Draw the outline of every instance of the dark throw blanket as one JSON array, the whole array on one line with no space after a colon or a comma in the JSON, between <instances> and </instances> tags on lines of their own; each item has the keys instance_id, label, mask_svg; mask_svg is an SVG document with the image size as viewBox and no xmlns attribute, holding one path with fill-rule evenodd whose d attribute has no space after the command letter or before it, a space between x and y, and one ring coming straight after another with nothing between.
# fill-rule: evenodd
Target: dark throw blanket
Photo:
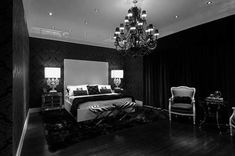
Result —
<instances>
[{"instance_id":1,"label":"dark throw blanket","mask_svg":"<svg viewBox=\"0 0 235 156\"><path fill-rule=\"evenodd\" d=\"M92 101L99 101L110 100L124 98L131 98L133 102L135 101L134 97L125 95L120 95L121 94L117 95L103 95L99 96L87 97L83 97L75 98L73 101L70 112L75 116L77 116L77 110L79 107L79 105L85 102Z\"/></svg>"}]
</instances>

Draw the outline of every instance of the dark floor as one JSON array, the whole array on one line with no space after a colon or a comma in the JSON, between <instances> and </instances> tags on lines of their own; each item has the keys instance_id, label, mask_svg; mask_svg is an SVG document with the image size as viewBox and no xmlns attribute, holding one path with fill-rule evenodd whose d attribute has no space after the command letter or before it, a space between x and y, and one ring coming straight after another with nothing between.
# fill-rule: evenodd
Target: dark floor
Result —
<instances>
[{"instance_id":1,"label":"dark floor","mask_svg":"<svg viewBox=\"0 0 235 156\"><path fill-rule=\"evenodd\" d=\"M47 143L45 139L40 114L35 113L30 115L28 126L21 154L21 156L76 156L81 156L85 155L94 156L120 156L118 155L127 156L178 156L191 155L199 156L203 155L224 156L235 156L235 137L231 137L228 130L220 134L217 130L209 129L199 129L198 126L193 126L191 122L182 123L180 120L176 119L170 124L168 120L160 120L153 124L142 125L138 127L128 129L113 133L105 136L101 136L74 144L62 150L51 152L48 149Z\"/></svg>"}]
</instances>

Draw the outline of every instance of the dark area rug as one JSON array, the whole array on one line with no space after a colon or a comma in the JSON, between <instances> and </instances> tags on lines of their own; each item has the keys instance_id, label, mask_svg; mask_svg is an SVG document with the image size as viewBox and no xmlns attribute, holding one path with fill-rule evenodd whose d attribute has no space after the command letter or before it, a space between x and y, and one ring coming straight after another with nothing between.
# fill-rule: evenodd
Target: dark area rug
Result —
<instances>
[{"instance_id":1,"label":"dark area rug","mask_svg":"<svg viewBox=\"0 0 235 156\"><path fill-rule=\"evenodd\" d=\"M158 121L160 119L167 119L167 114L164 112L159 110L153 109L146 107L138 107L135 112L129 113L120 122L120 116L123 116L123 114L115 115L117 116L112 116L107 118L101 123L97 125L98 120L92 120L78 123L65 109L60 110L46 111L41 113L43 122L45 135L47 142L50 151L56 151L60 149L65 148L73 144L84 140L89 139L103 135L111 134L115 132L133 127L151 123Z\"/></svg>"}]
</instances>

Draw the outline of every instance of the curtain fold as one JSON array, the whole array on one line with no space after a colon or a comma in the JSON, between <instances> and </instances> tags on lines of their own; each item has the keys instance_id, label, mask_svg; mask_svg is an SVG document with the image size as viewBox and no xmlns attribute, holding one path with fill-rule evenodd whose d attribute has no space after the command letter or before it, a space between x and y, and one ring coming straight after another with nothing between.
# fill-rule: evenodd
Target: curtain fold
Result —
<instances>
[{"instance_id":1,"label":"curtain fold","mask_svg":"<svg viewBox=\"0 0 235 156\"><path fill-rule=\"evenodd\" d=\"M144 104L162 108L163 109L168 109L168 100L171 96L170 91L171 86L187 86L196 88L196 101L200 98L204 98L216 90L220 90L224 98L228 103L229 107L234 106L235 102L235 89L235 71L233 67L235 66L235 62L231 54L235 51L235 46L222 45L216 46L191 46L190 47L180 48L176 48L158 51L159 52L144 57Z\"/></svg>"},{"instance_id":2,"label":"curtain fold","mask_svg":"<svg viewBox=\"0 0 235 156\"><path fill-rule=\"evenodd\" d=\"M196 108L198 104L198 99L203 99L210 94L217 90L221 91L223 97L226 102L231 112L231 107L235 105L235 68L234 70L235 62L235 58L233 57L235 50L234 38L235 32L235 15L234 15L195 27L189 29L166 37L160 38L158 41L158 46L152 54L143 57L144 64L143 68L144 80L144 104L162 108L163 109L168 109L168 100L171 96L170 89L173 86L187 86L196 88L196 92L195 96L196 102Z\"/></svg>"}]
</instances>

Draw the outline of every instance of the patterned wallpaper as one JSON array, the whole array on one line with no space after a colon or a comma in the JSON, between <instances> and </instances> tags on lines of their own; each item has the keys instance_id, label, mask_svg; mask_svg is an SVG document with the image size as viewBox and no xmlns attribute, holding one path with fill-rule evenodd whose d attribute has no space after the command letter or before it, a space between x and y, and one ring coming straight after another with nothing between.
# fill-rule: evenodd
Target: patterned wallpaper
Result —
<instances>
[{"instance_id":1,"label":"patterned wallpaper","mask_svg":"<svg viewBox=\"0 0 235 156\"><path fill-rule=\"evenodd\" d=\"M6 0L3 2L2 0L0 7L1 12L0 15L0 27L1 31L0 48L0 71L1 75L0 80L0 130L0 155L3 156L8 156L12 155L12 4L13 0Z\"/></svg>"},{"instance_id":2,"label":"patterned wallpaper","mask_svg":"<svg viewBox=\"0 0 235 156\"><path fill-rule=\"evenodd\" d=\"M57 41L42 39L34 38L30 38L29 42L30 46L30 108L39 107L41 106L41 96L43 87L47 87L46 82L44 78L44 67L47 66L57 67L61 67L61 71L62 75L61 74L60 84L55 88L59 91L63 91L63 82L64 74L63 63L64 59L73 59L84 60L109 62L109 76L111 69L124 69L124 61L123 56L121 56L113 49L99 47L70 43ZM109 84L113 85L113 80L109 77ZM125 88L125 79L121 86Z\"/></svg>"}]
</instances>

